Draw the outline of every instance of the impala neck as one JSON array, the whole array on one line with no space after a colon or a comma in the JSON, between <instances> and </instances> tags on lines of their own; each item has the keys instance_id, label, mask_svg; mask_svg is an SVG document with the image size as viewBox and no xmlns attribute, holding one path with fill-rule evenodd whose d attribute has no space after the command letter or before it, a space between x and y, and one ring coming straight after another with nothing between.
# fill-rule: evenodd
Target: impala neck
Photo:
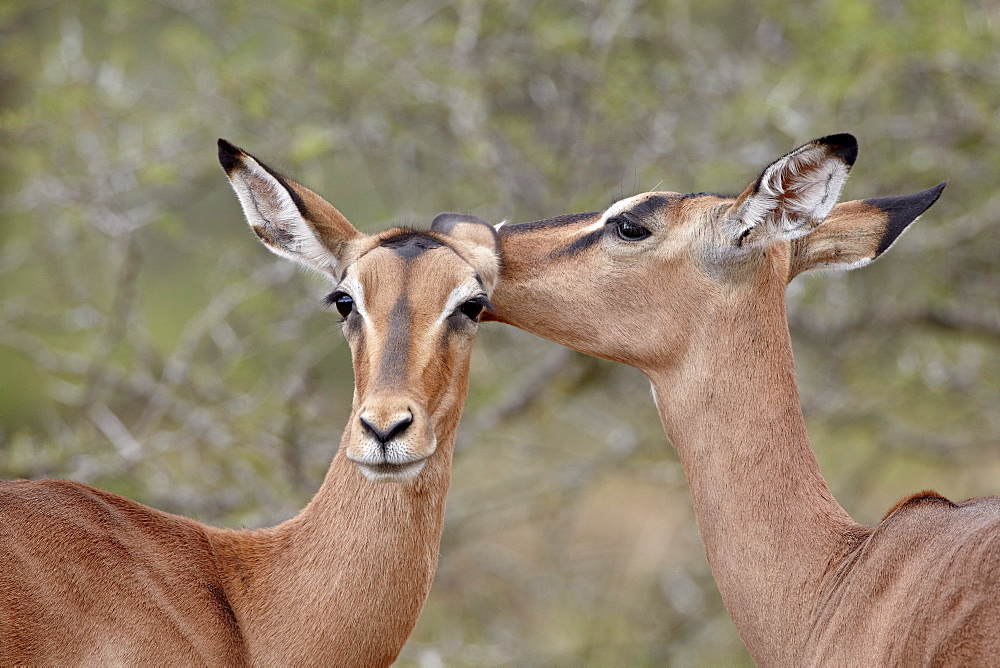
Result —
<instances>
[{"instance_id":1,"label":"impala neck","mask_svg":"<svg viewBox=\"0 0 1000 668\"><path fill-rule=\"evenodd\" d=\"M416 479L405 483L369 482L343 452L351 433L348 427L319 492L299 515L273 529L231 534L237 583L230 597L254 664L387 665L393 661L413 629L431 586L439 551L458 415L438 429L438 447Z\"/></svg>"},{"instance_id":2,"label":"impala neck","mask_svg":"<svg viewBox=\"0 0 1000 668\"><path fill-rule=\"evenodd\" d=\"M773 303L764 303L758 291L708 307L700 331L691 332L692 347L668 368L646 370L655 390L658 409L666 432L678 452L692 492L696 518L709 563L727 609L752 656L764 666L787 662L803 639L804 627L825 573L833 560L844 553L862 530L836 502L822 476L808 438L798 396L782 284L767 294L774 294ZM799 628L788 620L803 620Z\"/></svg>"}]
</instances>

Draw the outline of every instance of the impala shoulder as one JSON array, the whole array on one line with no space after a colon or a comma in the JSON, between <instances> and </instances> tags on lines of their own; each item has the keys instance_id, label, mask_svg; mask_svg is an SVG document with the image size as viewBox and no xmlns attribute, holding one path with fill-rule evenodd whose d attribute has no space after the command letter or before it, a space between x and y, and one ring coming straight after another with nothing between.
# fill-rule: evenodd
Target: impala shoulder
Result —
<instances>
[{"instance_id":1,"label":"impala shoulder","mask_svg":"<svg viewBox=\"0 0 1000 668\"><path fill-rule=\"evenodd\" d=\"M113 543L110 537L126 532L153 537L157 541L165 542L182 540L203 543L199 523L187 518L155 509L123 496L74 481L51 479L4 481L0 487L0 511L8 524L20 524L25 530L64 537L71 535L89 545Z\"/></svg>"},{"instance_id":2,"label":"impala shoulder","mask_svg":"<svg viewBox=\"0 0 1000 668\"><path fill-rule=\"evenodd\" d=\"M0 482L0 503L6 512L15 512L15 508L20 512L29 511L33 514L48 514L54 511L60 513L69 506L93 504L102 495L111 495L111 493L101 491L82 483L67 480L53 479L29 480L19 479Z\"/></svg>"}]
</instances>

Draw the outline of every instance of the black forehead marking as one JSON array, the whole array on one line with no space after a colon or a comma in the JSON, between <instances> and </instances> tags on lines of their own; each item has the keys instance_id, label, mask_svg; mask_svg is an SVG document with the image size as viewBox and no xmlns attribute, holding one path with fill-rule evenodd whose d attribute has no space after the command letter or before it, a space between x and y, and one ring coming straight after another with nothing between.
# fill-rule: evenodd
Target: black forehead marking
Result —
<instances>
[{"instance_id":1,"label":"black forehead marking","mask_svg":"<svg viewBox=\"0 0 1000 668\"><path fill-rule=\"evenodd\" d=\"M406 231L383 240L378 246L392 249L405 260L409 261L428 250L445 246L441 241L425 233L414 231Z\"/></svg>"},{"instance_id":2,"label":"black forehead marking","mask_svg":"<svg viewBox=\"0 0 1000 668\"><path fill-rule=\"evenodd\" d=\"M679 199L683 200L704 197L715 197L723 199L735 199L738 195L730 193L706 192L700 192L696 193L692 193L680 195Z\"/></svg>"},{"instance_id":3,"label":"black forehead marking","mask_svg":"<svg viewBox=\"0 0 1000 668\"><path fill-rule=\"evenodd\" d=\"M602 212L585 212L587 213L566 214L538 221L522 223L510 225L505 225L500 228L501 234L512 234L526 232L539 229L552 228L572 224L594 218L602 214Z\"/></svg>"},{"instance_id":4,"label":"black forehead marking","mask_svg":"<svg viewBox=\"0 0 1000 668\"><path fill-rule=\"evenodd\" d=\"M630 215L640 220L642 220L649 217L657 211L673 203L676 203L680 198L675 196L657 195L652 195L638 202L621 213Z\"/></svg>"},{"instance_id":5,"label":"black forehead marking","mask_svg":"<svg viewBox=\"0 0 1000 668\"><path fill-rule=\"evenodd\" d=\"M412 312L407 294L403 292L398 298L391 311L386 335L383 346L382 355L379 366L379 378L383 381L396 381L405 378L409 355L409 334L412 318Z\"/></svg>"},{"instance_id":6,"label":"black forehead marking","mask_svg":"<svg viewBox=\"0 0 1000 668\"><path fill-rule=\"evenodd\" d=\"M596 244L604 233L604 227L586 234L576 239L566 246L550 253L550 259L556 259L577 254Z\"/></svg>"},{"instance_id":7,"label":"black forehead marking","mask_svg":"<svg viewBox=\"0 0 1000 668\"><path fill-rule=\"evenodd\" d=\"M683 197L674 195L651 195L645 199L618 214L618 215L641 221L650 216L658 210L670 205L679 201ZM556 259L571 256L581 252L597 244L605 232L606 228L602 227L579 237L566 246L550 253L549 258Z\"/></svg>"}]
</instances>

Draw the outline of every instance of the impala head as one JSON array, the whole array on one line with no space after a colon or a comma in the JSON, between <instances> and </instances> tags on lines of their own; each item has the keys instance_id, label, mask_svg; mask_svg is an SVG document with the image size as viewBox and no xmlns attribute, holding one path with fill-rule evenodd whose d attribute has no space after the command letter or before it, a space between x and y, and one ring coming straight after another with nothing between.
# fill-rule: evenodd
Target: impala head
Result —
<instances>
[{"instance_id":1,"label":"impala head","mask_svg":"<svg viewBox=\"0 0 1000 668\"><path fill-rule=\"evenodd\" d=\"M338 210L310 190L279 175L237 147L219 139L219 157L254 232L270 250L325 275L335 286L327 300L343 318L343 331L351 347L355 378L355 394L345 453L371 481L401 481L416 477L436 451L440 435L454 432L465 399L471 346L480 316L499 277L496 232L487 224L471 216L444 213L435 218L428 232L397 228L369 236L356 230Z\"/></svg>"},{"instance_id":2,"label":"impala head","mask_svg":"<svg viewBox=\"0 0 1000 668\"><path fill-rule=\"evenodd\" d=\"M504 262L501 284L493 298L495 309L488 315L586 353L647 369L665 366L682 353L693 337L713 337L712 325L705 323L715 314L742 304L746 312L761 312L783 297L785 284L797 275L813 268L851 269L870 263L888 249L905 228L937 199L945 184L913 195L836 203L857 154L855 137L844 133L817 139L774 161L739 196L650 192L620 200L603 211L560 216L536 222L503 226L499 230Z\"/></svg>"}]
</instances>

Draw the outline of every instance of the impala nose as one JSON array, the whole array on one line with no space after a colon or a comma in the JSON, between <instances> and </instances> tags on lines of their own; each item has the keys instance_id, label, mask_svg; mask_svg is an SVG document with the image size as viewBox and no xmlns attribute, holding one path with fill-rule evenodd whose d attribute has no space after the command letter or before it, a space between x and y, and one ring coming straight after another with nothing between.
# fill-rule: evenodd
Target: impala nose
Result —
<instances>
[{"instance_id":1,"label":"impala nose","mask_svg":"<svg viewBox=\"0 0 1000 668\"><path fill-rule=\"evenodd\" d=\"M384 445L404 432L410 425L413 421L413 416L411 412L407 411L404 415L391 417L382 424L371 416L361 415L359 418L361 423L365 430L373 436L380 444Z\"/></svg>"}]
</instances>

